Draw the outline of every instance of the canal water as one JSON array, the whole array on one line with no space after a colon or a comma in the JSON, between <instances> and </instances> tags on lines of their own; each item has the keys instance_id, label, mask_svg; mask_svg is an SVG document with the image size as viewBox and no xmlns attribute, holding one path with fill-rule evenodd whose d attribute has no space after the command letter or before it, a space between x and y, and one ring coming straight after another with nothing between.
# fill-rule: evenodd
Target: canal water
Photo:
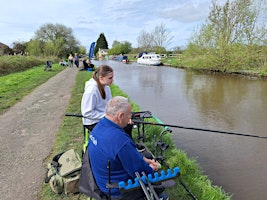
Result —
<instances>
[{"instance_id":1,"label":"canal water","mask_svg":"<svg viewBox=\"0 0 267 200\"><path fill-rule=\"evenodd\" d=\"M244 134L267 136L267 81L234 76L229 76L197 73L193 71L160 66L143 66L136 63L126 64L114 61L93 61L95 65L107 64L113 67L115 74L114 79L114 83L118 86L143 110L149 110L162 121L167 124L198 128L236 132ZM228 193L233 195L233 200L265 200L267 197L267 139L263 139L200 131L171 128L175 145L186 152L188 156L196 159L204 173L212 180L213 184L220 186Z\"/></svg>"}]
</instances>

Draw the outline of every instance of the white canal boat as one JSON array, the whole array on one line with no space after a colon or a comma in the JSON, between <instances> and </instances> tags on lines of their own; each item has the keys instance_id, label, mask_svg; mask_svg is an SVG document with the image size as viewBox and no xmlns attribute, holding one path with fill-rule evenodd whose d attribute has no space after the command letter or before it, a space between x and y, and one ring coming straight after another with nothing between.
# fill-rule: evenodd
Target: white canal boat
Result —
<instances>
[{"instance_id":1,"label":"white canal boat","mask_svg":"<svg viewBox=\"0 0 267 200\"><path fill-rule=\"evenodd\" d=\"M151 53L147 53L141 52L143 53L140 53L138 58L137 61L138 64L148 65L152 65L157 66L161 65L161 56L159 54Z\"/></svg>"}]
</instances>

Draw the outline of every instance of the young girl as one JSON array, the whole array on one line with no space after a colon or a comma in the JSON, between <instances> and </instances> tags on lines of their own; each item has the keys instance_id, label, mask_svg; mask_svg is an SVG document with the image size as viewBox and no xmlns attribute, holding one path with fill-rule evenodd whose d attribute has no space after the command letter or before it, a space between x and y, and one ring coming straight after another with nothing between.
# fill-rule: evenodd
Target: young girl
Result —
<instances>
[{"instance_id":1,"label":"young girl","mask_svg":"<svg viewBox=\"0 0 267 200\"><path fill-rule=\"evenodd\" d=\"M106 65L102 65L97 68L97 69L90 80L85 83L85 88L81 103L81 111L83 116L83 124L88 130L92 131L93 127L99 122L99 120L103 118L105 114L105 107L107 103L112 97L110 86L113 82L113 77L114 75L113 70L110 66Z\"/></svg>"}]
</instances>

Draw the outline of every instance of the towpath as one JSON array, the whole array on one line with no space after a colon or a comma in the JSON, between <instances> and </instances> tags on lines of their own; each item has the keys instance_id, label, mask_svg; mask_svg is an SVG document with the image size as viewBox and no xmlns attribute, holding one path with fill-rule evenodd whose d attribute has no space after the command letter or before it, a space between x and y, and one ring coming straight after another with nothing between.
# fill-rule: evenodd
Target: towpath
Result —
<instances>
[{"instance_id":1,"label":"towpath","mask_svg":"<svg viewBox=\"0 0 267 200\"><path fill-rule=\"evenodd\" d=\"M30 94L22 99L23 100L12 107L6 112L0 116L0 166L0 199L7 200L23 199L32 200L37 199L37 195L41 188L44 178L46 170L46 166L44 166L43 161L49 154L53 148L55 136L60 126L63 117L71 96L71 90L74 85L78 69L74 67L72 68L67 68L37 88Z\"/></svg>"}]
</instances>

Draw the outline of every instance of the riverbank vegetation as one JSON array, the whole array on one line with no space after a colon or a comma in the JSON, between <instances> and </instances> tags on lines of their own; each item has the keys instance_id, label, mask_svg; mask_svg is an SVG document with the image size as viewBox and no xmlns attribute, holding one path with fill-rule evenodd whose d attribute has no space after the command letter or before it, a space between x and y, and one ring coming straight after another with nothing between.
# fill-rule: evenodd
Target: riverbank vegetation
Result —
<instances>
[{"instance_id":1,"label":"riverbank vegetation","mask_svg":"<svg viewBox=\"0 0 267 200\"><path fill-rule=\"evenodd\" d=\"M255 1L245 0L226 1L224 5L219 5L216 0L213 0L211 10L205 24L200 27L190 39L186 50L181 61L181 65L193 68L202 69L218 72L227 73L251 72L252 74L267 75L267 35L266 22L262 21L266 18L266 1L262 0Z\"/></svg>"}]
</instances>

